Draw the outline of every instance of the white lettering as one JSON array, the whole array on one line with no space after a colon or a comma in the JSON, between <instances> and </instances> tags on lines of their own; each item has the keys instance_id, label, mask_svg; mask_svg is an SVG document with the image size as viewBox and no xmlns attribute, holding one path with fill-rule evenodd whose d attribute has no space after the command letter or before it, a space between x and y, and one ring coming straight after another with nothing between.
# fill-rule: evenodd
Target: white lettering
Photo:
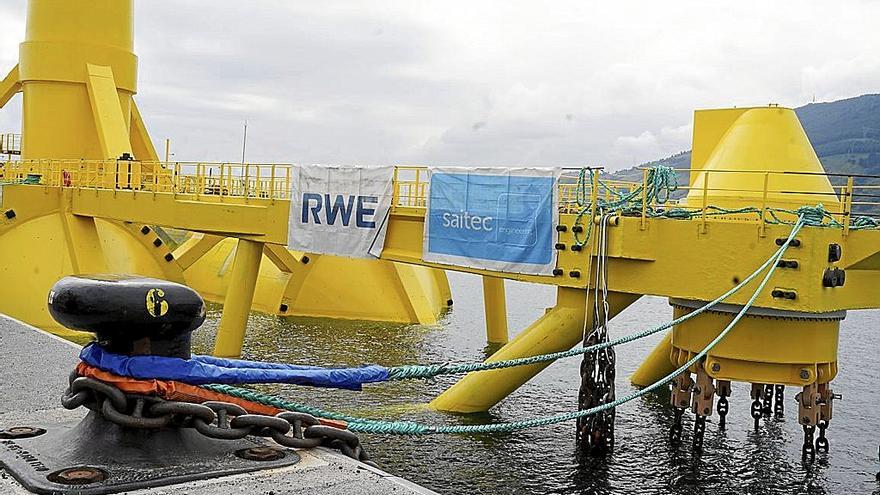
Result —
<instances>
[{"instance_id":1,"label":"white lettering","mask_svg":"<svg viewBox=\"0 0 880 495\"><path fill-rule=\"evenodd\" d=\"M457 213L444 212L442 216L442 226L448 228L461 229L466 230L492 232L493 228L493 222L494 218L490 216L485 216L473 215L466 211L461 210Z\"/></svg>"}]
</instances>

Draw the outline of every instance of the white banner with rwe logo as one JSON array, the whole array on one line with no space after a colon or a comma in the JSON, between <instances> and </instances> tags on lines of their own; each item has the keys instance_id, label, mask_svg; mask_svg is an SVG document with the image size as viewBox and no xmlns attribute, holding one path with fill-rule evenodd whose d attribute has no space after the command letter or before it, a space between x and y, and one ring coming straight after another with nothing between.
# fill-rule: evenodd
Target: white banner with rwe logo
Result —
<instances>
[{"instance_id":1,"label":"white banner with rwe logo","mask_svg":"<svg viewBox=\"0 0 880 495\"><path fill-rule=\"evenodd\" d=\"M288 232L288 249L313 253L328 254L356 258L377 258L382 252L393 193L393 166L357 167L311 165L293 168L291 205Z\"/></svg>"}]
</instances>

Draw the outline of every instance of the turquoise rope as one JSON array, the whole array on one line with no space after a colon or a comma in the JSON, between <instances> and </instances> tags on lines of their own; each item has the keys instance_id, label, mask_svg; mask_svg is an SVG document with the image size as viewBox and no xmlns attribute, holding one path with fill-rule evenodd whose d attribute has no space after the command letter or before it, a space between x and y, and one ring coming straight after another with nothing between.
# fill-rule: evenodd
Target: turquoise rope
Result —
<instances>
[{"instance_id":1,"label":"turquoise rope","mask_svg":"<svg viewBox=\"0 0 880 495\"><path fill-rule=\"evenodd\" d=\"M676 169L665 166L658 166L648 170L648 174L645 183L626 194L608 185L603 180L598 180L599 187L614 195L616 199L609 201L597 196L596 214L615 213L627 216L640 216L642 212L642 202L646 202L645 215L651 218L664 218L688 220L704 216L703 212L678 208L659 208L655 206L665 204L672 193L678 189L678 178ZM794 221L781 218L779 214L786 214L797 217L803 216L804 226L841 228L845 225L824 210L821 204L814 207L802 207L796 210L777 208L766 208L770 218L764 220L767 224L778 225L794 225ZM588 192L588 184L592 184L596 170L581 169L576 189L576 200L579 210L575 218L574 225L581 226L586 216L594 210ZM729 209L708 204L705 215L711 217L739 214L754 214L762 217L764 210L753 207ZM880 220L866 216L857 216L850 219L850 230L880 229ZM589 240L592 230L593 221L587 221L583 236L574 233L575 245L584 246ZM648 187L644 200L641 193Z\"/></svg>"},{"instance_id":2,"label":"turquoise rope","mask_svg":"<svg viewBox=\"0 0 880 495\"><path fill-rule=\"evenodd\" d=\"M769 264L769 270L747 302L728 325L701 351L682 366L649 386L606 404L583 410L517 422L475 425L439 426L407 421L390 421L361 418L322 410L257 392L226 385L211 385L204 388L283 409L309 413L321 417L347 421L349 430L360 433L409 435L447 434L502 433L559 423L596 414L621 405L643 396L665 385L702 359L730 332L746 313L763 290L777 268L777 264L796 235L806 223L802 215L795 223L788 237L779 250L762 265L765 269Z\"/></svg>"},{"instance_id":3,"label":"turquoise rope","mask_svg":"<svg viewBox=\"0 0 880 495\"><path fill-rule=\"evenodd\" d=\"M317 417L328 419L343 421L355 421L359 419L339 412L329 411L316 407L296 402L286 400L279 397L251 390L230 385L218 384L211 384L207 385L202 385L200 388L227 395L290 411L305 413Z\"/></svg>"},{"instance_id":4,"label":"turquoise rope","mask_svg":"<svg viewBox=\"0 0 880 495\"><path fill-rule=\"evenodd\" d=\"M370 420L349 421L348 427L351 431L367 433L385 433L419 435L432 434L499 433L550 425L596 414L641 397L663 386L698 362L728 334L747 312L762 291L777 268L777 264L792 240L804 224L803 218L799 218L781 249L772 259L773 263L758 287L747 302L728 325L701 351L676 370L649 386L608 403L588 409L524 421L492 424L447 426L433 426L410 422L394 422Z\"/></svg>"}]
</instances>

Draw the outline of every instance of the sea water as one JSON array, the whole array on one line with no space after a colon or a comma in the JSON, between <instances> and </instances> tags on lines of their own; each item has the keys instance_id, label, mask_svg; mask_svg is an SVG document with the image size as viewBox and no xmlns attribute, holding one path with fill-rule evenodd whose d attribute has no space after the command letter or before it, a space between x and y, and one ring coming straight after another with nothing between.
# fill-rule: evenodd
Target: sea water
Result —
<instances>
[{"instance_id":1,"label":"sea water","mask_svg":"<svg viewBox=\"0 0 880 495\"><path fill-rule=\"evenodd\" d=\"M756 432L750 410L749 384L734 383L726 431L719 431L717 414L708 420L703 453L698 456L691 451L692 415L686 413L683 442L673 449L667 439L672 416L667 393L654 393L621 406L616 415L615 452L601 459L578 454L574 422L504 434L406 436L360 435L369 453L383 469L444 494L717 493L817 493L880 494L877 480L880 413L880 347L878 343L879 311L851 311L841 325L839 356L840 370L832 388L844 398L836 402L829 430L830 454L818 454L816 463L808 469L801 464L802 430L796 419L795 387L786 388L784 420L762 419ZM371 363L393 365L481 361L498 347L486 346L480 277L449 272L455 305L437 325L409 325L251 314L244 350L244 358L305 364L350 366ZM316 406L363 417L420 421L435 424L474 424L515 421L577 410L580 357L556 362L486 414L456 415L427 410L423 405L456 381L454 377L366 385L360 392L283 385L264 386L259 389ZM510 334L522 330L555 303L554 287L506 282ZM671 320L671 308L664 298L644 297L615 318L609 326L612 338ZM618 348L617 396L633 391L627 378L662 336L656 335ZM205 325L194 336L197 353L209 351L220 313L215 307Z\"/></svg>"}]
</instances>

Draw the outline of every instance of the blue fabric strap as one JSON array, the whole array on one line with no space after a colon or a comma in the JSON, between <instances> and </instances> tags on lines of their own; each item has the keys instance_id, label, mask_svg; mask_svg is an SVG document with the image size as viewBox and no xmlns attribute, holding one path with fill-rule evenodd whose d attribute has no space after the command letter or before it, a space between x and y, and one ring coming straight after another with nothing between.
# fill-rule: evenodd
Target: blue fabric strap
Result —
<instances>
[{"instance_id":1,"label":"blue fabric strap","mask_svg":"<svg viewBox=\"0 0 880 495\"><path fill-rule=\"evenodd\" d=\"M361 390L362 384L388 381L388 369L382 366L374 365L350 368L334 368L218 358L209 356L194 355L188 360L177 358L143 355L127 356L111 353L93 343L84 347L79 358L87 364L117 375L138 379L172 380L194 385L213 384L243 384L282 383L354 390Z\"/></svg>"}]
</instances>

